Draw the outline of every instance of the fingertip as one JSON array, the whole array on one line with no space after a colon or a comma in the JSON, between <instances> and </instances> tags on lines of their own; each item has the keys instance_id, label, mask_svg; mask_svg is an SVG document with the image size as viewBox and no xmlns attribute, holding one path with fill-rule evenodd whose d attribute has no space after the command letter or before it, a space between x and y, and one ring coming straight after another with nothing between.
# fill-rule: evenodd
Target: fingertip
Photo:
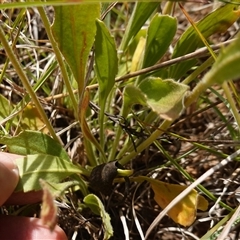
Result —
<instances>
[{"instance_id":1,"label":"fingertip","mask_svg":"<svg viewBox=\"0 0 240 240\"><path fill-rule=\"evenodd\" d=\"M8 163L7 164L7 165L0 160L0 184L1 188L0 201L0 205L2 205L8 198L12 193L17 185L19 178L18 168L14 162Z\"/></svg>"},{"instance_id":2,"label":"fingertip","mask_svg":"<svg viewBox=\"0 0 240 240\"><path fill-rule=\"evenodd\" d=\"M15 160L21 157L23 157L23 156L15 154L4 152L0 152L0 162L4 164L5 166L9 168L13 168L15 165Z\"/></svg>"}]
</instances>

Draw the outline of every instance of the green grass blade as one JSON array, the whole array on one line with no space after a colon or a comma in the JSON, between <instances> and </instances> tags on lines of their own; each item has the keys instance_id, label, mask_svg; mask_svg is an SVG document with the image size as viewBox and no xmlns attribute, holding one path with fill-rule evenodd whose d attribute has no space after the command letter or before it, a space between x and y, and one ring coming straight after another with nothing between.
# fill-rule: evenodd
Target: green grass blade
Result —
<instances>
[{"instance_id":1,"label":"green grass blade","mask_svg":"<svg viewBox=\"0 0 240 240\"><path fill-rule=\"evenodd\" d=\"M151 15L157 7L160 4L157 2L137 2L135 6L134 10L129 21L124 35L119 48L120 50L125 51L133 38L134 38L143 25L146 21Z\"/></svg>"},{"instance_id":2,"label":"green grass blade","mask_svg":"<svg viewBox=\"0 0 240 240\"><path fill-rule=\"evenodd\" d=\"M197 23L196 22L196 26L202 34L204 38L207 38L215 33L221 33L226 31L239 17L240 11L235 9L236 6L229 4L219 8L213 12L209 14L204 18ZM178 57L194 51L199 47L203 46L202 40L200 38L197 33L192 26L185 31L175 46L172 58ZM169 77L171 78L178 79L184 75L196 62L195 60L190 60L185 62L175 65L170 68Z\"/></svg>"}]
</instances>

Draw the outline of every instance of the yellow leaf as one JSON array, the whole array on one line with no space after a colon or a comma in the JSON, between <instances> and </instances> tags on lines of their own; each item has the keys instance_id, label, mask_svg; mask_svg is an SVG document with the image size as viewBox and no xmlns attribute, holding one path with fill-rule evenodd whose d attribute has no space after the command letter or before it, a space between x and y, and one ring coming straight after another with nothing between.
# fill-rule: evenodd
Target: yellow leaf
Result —
<instances>
[{"instance_id":1,"label":"yellow leaf","mask_svg":"<svg viewBox=\"0 0 240 240\"><path fill-rule=\"evenodd\" d=\"M146 42L146 39L144 37L140 37L139 42L137 46L132 59L131 70L130 72L133 72L139 69L141 61L142 61L142 57L143 55Z\"/></svg>"},{"instance_id":2,"label":"yellow leaf","mask_svg":"<svg viewBox=\"0 0 240 240\"><path fill-rule=\"evenodd\" d=\"M198 194L196 190L192 190L189 194L182 199L168 212L168 216L175 222L180 224L184 226L189 226L195 221L196 215L196 210L199 209L205 211L208 207L208 203L206 199L202 196ZM155 195L154 199L158 204L163 209L175 198L188 186L184 186L175 184L171 184L163 182L156 180L151 180L150 183Z\"/></svg>"},{"instance_id":3,"label":"yellow leaf","mask_svg":"<svg viewBox=\"0 0 240 240\"><path fill-rule=\"evenodd\" d=\"M30 103L24 109L22 113L22 119L21 121L22 125L22 129L40 130L42 132L47 134L48 132L47 128L46 128L44 123L42 120L40 115L35 106Z\"/></svg>"}]
</instances>

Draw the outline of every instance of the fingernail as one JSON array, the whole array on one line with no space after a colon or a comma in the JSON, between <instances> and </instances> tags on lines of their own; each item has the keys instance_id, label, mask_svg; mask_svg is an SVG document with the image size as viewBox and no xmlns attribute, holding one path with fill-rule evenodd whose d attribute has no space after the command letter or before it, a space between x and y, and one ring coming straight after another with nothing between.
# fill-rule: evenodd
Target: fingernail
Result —
<instances>
[{"instance_id":1,"label":"fingernail","mask_svg":"<svg viewBox=\"0 0 240 240\"><path fill-rule=\"evenodd\" d=\"M19 178L19 170L17 165L15 164L17 163L13 163L13 168L11 169L13 173L17 175Z\"/></svg>"}]
</instances>

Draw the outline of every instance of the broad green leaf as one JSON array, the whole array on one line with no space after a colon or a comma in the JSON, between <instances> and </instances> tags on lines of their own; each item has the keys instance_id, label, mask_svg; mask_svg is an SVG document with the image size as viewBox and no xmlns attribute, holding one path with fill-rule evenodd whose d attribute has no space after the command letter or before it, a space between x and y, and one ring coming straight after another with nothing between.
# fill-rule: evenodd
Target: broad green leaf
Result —
<instances>
[{"instance_id":1,"label":"broad green leaf","mask_svg":"<svg viewBox=\"0 0 240 240\"><path fill-rule=\"evenodd\" d=\"M197 23L196 22L196 26L205 38L207 38L216 33L223 33L239 18L240 14L240 10L236 10L236 5L228 4L222 7L221 7L209 14ZM176 45L173 53L172 58L178 57L194 51L199 47L204 46L200 38L192 26L183 33ZM170 68L169 77L177 80L185 74L196 62L195 60L190 60L175 65Z\"/></svg>"},{"instance_id":2,"label":"broad green leaf","mask_svg":"<svg viewBox=\"0 0 240 240\"><path fill-rule=\"evenodd\" d=\"M71 175L76 173L80 174L81 170L70 162L55 156L42 154L36 154L32 155L28 155L24 157L15 160L19 170L20 179L18 185L14 191L21 191L26 192L34 190L36 191L42 189L39 183L39 179L42 179L50 183L58 183Z\"/></svg>"},{"instance_id":3,"label":"broad green leaf","mask_svg":"<svg viewBox=\"0 0 240 240\"><path fill-rule=\"evenodd\" d=\"M131 109L132 105L136 104L140 104L144 106L147 105L146 99L144 95L139 88L136 87L132 85L126 85L125 89L124 87L123 98L123 105L121 114L124 118L127 117L127 116Z\"/></svg>"},{"instance_id":4,"label":"broad green leaf","mask_svg":"<svg viewBox=\"0 0 240 240\"><path fill-rule=\"evenodd\" d=\"M104 114L106 103L108 96L114 85L115 81L115 77L117 73L118 69L118 61L116 47L113 37L110 34L107 28L103 22L99 20L96 20L97 31L95 41L95 67L97 75L99 86L100 91L99 92L99 104L101 109L99 117L100 123L100 143L104 143Z\"/></svg>"},{"instance_id":5,"label":"broad green leaf","mask_svg":"<svg viewBox=\"0 0 240 240\"><path fill-rule=\"evenodd\" d=\"M178 117L181 113L184 108L183 104L183 100L186 93L189 87L186 84L178 83L170 79L166 80L163 80L159 78L149 78L142 81L139 86L140 90L145 94L147 104L156 112L163 118L168 120L172 120Z\"/></svg>"},{"instance_id":6,"label":"broad green leaf","mask_svg":"<svg viewBox=\"0 0 240 240\"><path fill-rule=\"evenodd\" d=\"M41 153L59 157L66 160L69 160L69 156L60 144L54 140L49 136L38 131L29 131L27 130L22 132L18 135L14 137L0 137L0 143L3 144L7 145L8 149L9 152L22 155L33 154Z\"/></svg>"},{"instance_id":7,"label":"broad green leaf","mask_svg":"<svg viewBox=\"0 0 240 240\"><path fill-rule=\"evenodd\" d=\"M100 89L100 93L101 101L102 101L104 105L108 95L112 89L114 85L115 81L115 77L117 73L118 67L118 61L116 47L113 37L110 34L108 30L103 22L99 20L96 20L97 31L95 41L95 67L98 79Z\"/></svg>"},{"instance_id":8,"label":"broad green leaf","mask_svg":"<svg viewBox=\"0 0 240 240\"><path fill-rule=\"evenodd\" d=\"M152 20L151 20L147 33L147 38L146 42L144 58L142 67L145 68L153 65L163 57L170 45L176 32L177 26L177 22L176 18L171 17L171 16L156 14Z\"/></svg>"},{"instance_id":9,"label":"broad green leaf","mask_svg":"<svg viewBox=\"0 0 240 240\"><path fill-rule=\"evenodd\" d=\"M133 12L129 21L126 29L121 43L120 50L125 51L128 46L131 42L131 41L136 35L146 21L151 15L158 6L159 4L159 2L137 2L134 8Z\"/></svg>"},{"instance_id":10,"label":"broad green leaf","mask_svg":"<svg viewBox=\"0 0 240 240\"><path fill-rule=\"evenodd\" d=\"M153 65L161 59L166 52L170 45L176 32L177 26L177 22L176 18L164 15L156 14L150 23L147 34L147 36L145 48L143 61L142 68L145 68ZM139 82L146 77L146 74L139 76L138 80Z\"/></svg>"},{"instance_id":11,"label":"broad green leaf","mask_svg":"<svg viewBox=\"0 0 240 240\"><path fill-rule=\"evenodd\" d=\"M196 213L197 209L204 211L206 211L208 207L208 201L195 190L192 190L189 194L179 201L173 208L169 210L168 215L173 221L180 224L184 226L188 226L192 225L196 217ZM171 184L154 179L143 176L134 178L138 181L143 181L145 180L149 182L154 193L155 194L154 199L162 209L163 209L175 198L184 190L188 187L184 186L175 184Z\"/></svg>"},{"instance_id":12,"label":"broad green leaf","mask_svg":"<svg viewBox=\"0 0 240 240\"><path fill-rule=\"evenodd\" d=\"M217 83L222 84L225 80L229 80L233 79L233 80L240 77L240 35L238 35L238 36L234 42L222 50L218 57L217 58L211 69L204 77L202 81L203 81L211 85L215 83Z\"/></svg>"},{"instance_id":13,"label":"broad green leaf","mask_svg":"<svg viewBox=\"0 0 240 240\"><path fill-rule=\"evenodd\" d=\"M104 238L102 239L106 240L113 236L113 231L112 226L110 220L111 220L109 215L105 210L103 205L101 201L97 196L93 194L90 194L86 196L83 201L93 212L94 213L101 216L104 229Z\"/></svg>"},{"instance_id":14,"label":"broad green leaf","mask_svg":"<svg viewBox=\"0 0 240 240\"><path fill-rule=\"evenodd\" d=\"M54 7L55 13L55 18L54 23L52 27L53 34L60 50L65 58L70 67L75 78L78 84L79 94L82 94L85 84L84 84L86 65L89 55L90 50L91 50L96 32L96 28L95 21L100 15L100 3L89 3L87 4L70 5L60 6Z\"/></svg>"}]
</instances>

